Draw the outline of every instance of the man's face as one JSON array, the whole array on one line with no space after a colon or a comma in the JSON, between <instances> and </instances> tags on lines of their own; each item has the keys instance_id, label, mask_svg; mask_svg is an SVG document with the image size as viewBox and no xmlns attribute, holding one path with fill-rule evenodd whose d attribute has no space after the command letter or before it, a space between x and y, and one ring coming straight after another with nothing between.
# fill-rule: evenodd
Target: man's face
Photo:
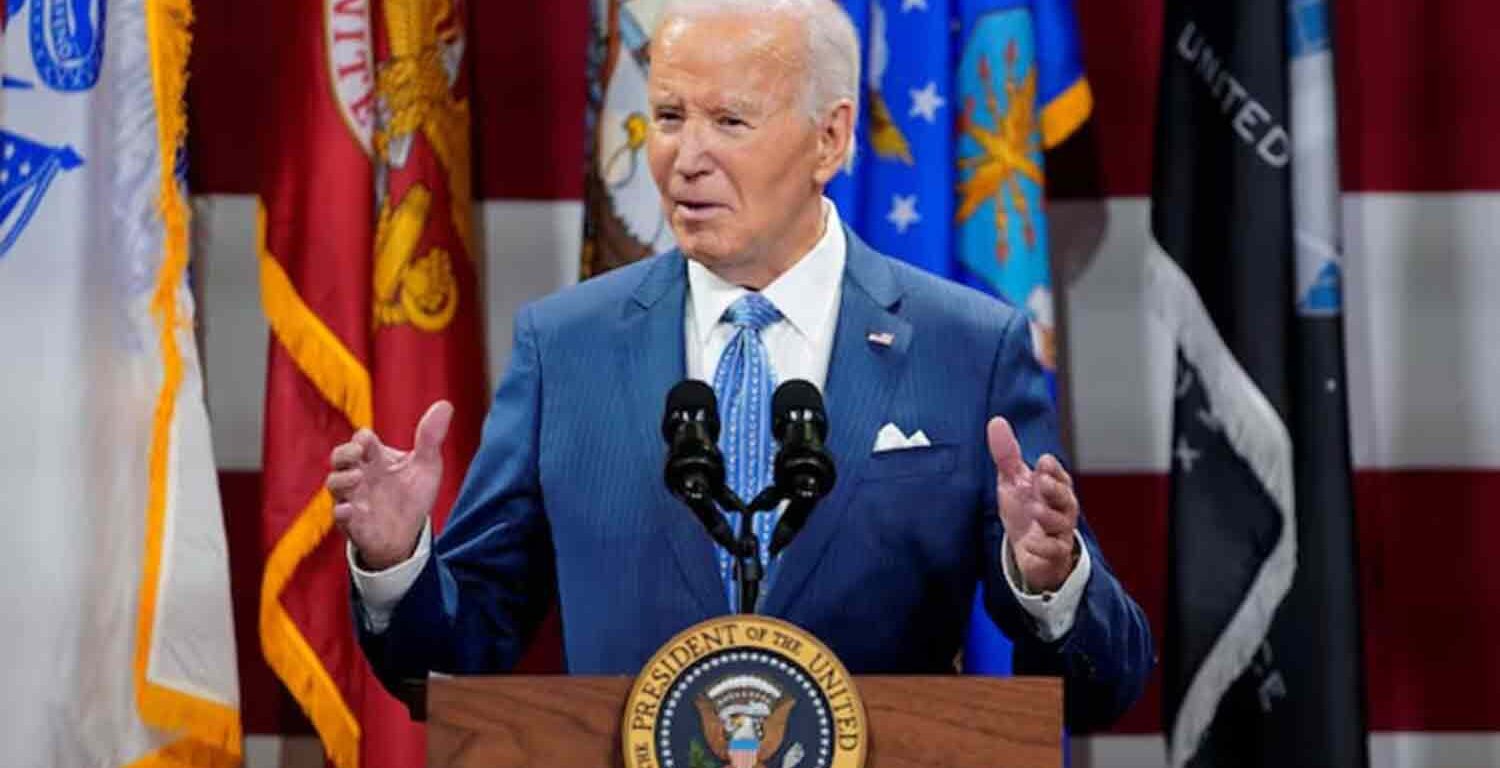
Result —
<instances>
[{"instance_id":1,"label":"man's face","mask_svg":"<svg viewBox=\"0 0 1500 768\"><path fill-rule=\"evenodd\" d=\"M662 204L680 248L687 256L721 272L784 256L787 249L812 243L787 242L802 235L809 216L817 216L815 227L821 227L820 191L837 167L837 160L827 163L818 125L810 118L804 99L806 76L804 31L797 21L777 15L749 16L727 12L666 19L652 44L652 61L648 86L653 123L647 145L650 168L662 196Z\"/></svg>"}]
</instances>

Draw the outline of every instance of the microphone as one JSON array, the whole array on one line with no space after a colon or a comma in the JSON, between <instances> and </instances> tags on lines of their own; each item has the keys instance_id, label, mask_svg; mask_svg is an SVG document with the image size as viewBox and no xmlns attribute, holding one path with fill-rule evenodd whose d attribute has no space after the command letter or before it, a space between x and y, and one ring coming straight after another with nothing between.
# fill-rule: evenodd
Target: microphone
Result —
<instances>
[{"instance_id":1,"label":"microphone","mask_svg":"<svg viewBox=\"0 0 1500 768\"><path fill-rule=\"evenodd\" d=\"M834 461L824 445L828 428L826 413L821 395L815 386L804 380L792 379L778 386L772 398L773 432L778 437L781 447L774 464L774 486L778 494L791 502L783 513L773 533L769 551L773 557L786 547L801 529L816 502L832 490L836 480Z\"/></svg>"},{"instance_id":2,"label":"microphone","mask_svg":"<svg viewBox=\"0 0 1500 768\"><path fill-rule=\"evenodd\" d=\"M708 530L713 540L733 551L735 538L729 524L713 505L712 501L723 494L725 486L725 470L722 456L716 444L720 426L715 395L711 387L701 381L688 379L680 382L668 392L662 424L662 434L669 447L664 476L667 488L690 508Z\"/></svg>"}]
</instances>

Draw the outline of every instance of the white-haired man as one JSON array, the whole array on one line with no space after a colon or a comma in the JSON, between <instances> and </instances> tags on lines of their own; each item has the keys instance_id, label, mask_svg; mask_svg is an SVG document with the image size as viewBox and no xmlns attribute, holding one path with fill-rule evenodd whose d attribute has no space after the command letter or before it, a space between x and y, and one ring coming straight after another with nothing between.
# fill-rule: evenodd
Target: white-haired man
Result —
<instances>
[{"instance_id":1,"label":"white-haired man","mask_svg":"<svg viewBox=\"0 0 1500 768\"><path fill-rule=\"evenodd\" d=\"M421 420L411 452L389 449L367 430L334 451L328 485L338 501L334 517L349 539L362 647L386 681L440 672L501 672L515 663L538 619L555 598L560 601L569 669L584 674L634 674L662 642L689 625L732 609L730 562L661 483L660 413L666 391L683 377L711 381L718 393L732 488L747 499L768 483L772 446L765 403L775 382L803 378L824 389L839 480L793 543L769 567L760 609L811 629L854 673L948 671L961 641L976 583L986 584L987 610L1016 643L1016 670L1066 678L1068 722L1076 728L1107 724L1139 695L1152 662L1152 642L1143 614L1112 575L1079 513L1071 478L1057 458L1055 419L1022 316L994 300L929 276L872 251L846 230L822 190L850 159L858 107L859 47L850 21L832 0L681 0L667 3L652 44L649 161L680 250L621 269L530 305L519 312L512 362L487 419L483 440L445 532L432 543L428 518L442 469L439 449L452 409L440 402Z\"/></svg>"}]
</instances>

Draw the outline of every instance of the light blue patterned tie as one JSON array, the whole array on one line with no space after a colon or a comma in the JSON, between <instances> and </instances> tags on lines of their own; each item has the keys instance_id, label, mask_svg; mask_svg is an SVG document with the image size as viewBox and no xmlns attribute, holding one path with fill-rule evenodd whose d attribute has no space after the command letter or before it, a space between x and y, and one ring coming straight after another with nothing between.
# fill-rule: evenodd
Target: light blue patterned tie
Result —
<instances>
[{"instance_id":1,"label":"light blue patterned tie","mask_svg":"<svg viewBox=\"0 0 1500 768\"><path fill-rule=\"evenodd\" d=\"M713 382L721 412L720 448L724 457L728 486L747 504L773 480L773 446L770 409L775 377L759 332L781 318L781 314L773 304L758 293L751 292L735 301L725 312L722 320L734 326L735 332L718 363ZM732 555L721 548L719 554L721 573L733 612L738 610ZM774 522L772 513L761 513L756 520L756 534L761 543L761 556L764 563ZM730 512L727 516L738 535L740 515Z\"/></svg>"}]
</instances>

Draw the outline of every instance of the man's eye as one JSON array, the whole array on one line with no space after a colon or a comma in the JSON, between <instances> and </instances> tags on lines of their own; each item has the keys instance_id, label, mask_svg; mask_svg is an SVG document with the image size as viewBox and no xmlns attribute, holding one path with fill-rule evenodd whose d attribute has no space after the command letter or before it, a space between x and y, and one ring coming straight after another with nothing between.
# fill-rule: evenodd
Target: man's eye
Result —
<instances>
[{"instance_id":1,"label":"man's eye","mask_svg":"<svg viewBox=\"0 0 1500 768\"><path fill-rule=\"evenodd\" d=\"M740 128L747 127L748 123L739 117L731 115L725 115L719 117L717 122L720 126L730 128Z\"/></svg>"},{"instance_id":2,"label":"man's eye","mask_svg":"<svg viewBox=\"0 0 1500 768\"><path fill-rule=\"evenodd\" d=\"M680 121L681 117L679 113L673 110L658 110L655 114L655 119L658 123L673 122Z\"/></svg>"}]
</instances>

